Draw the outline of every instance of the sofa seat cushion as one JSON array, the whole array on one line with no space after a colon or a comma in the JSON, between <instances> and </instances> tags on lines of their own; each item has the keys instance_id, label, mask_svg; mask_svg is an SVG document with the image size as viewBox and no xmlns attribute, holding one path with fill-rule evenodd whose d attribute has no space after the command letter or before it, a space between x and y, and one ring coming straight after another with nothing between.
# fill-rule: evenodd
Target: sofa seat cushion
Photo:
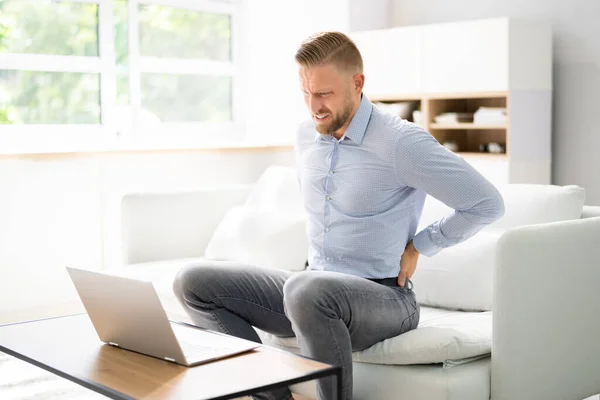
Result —
<instances>
[{"instance_id":1,"label":"sofa seat cushion","mask_svg":"<svg viewBox=\"0 0 600 400\"><path fill-rule=\"evenodd\" d=\"M463 363L486 356L491 353L492 331L492 312L465 312L426 307L422 306L421 311L421 316L418 328L398 336L387 339L361 351L353 352L353 361L358 362L380 364L403 365L441 363L447 366L451 366ZM289 349L299 348L295 337L281 338L261 331L258 333L266 344Z\"/></svg>"}]
</instances>

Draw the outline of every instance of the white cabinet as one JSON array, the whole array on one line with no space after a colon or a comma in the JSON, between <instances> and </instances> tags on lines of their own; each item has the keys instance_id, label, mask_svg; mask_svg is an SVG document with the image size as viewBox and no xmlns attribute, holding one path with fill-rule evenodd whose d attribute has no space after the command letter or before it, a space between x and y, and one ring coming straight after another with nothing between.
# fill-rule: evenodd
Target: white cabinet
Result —
<instances>
[{"instance_id":1,"label":"white cabinet","mask_svg":"<svg viewBox=\"0 0 600 400\"><path fill-rule=\"evenodd\" d=\"M380 97L394 96L399 94L406 95L422 92L421 77L422 70L421 59L421 28L396 28L391 29L361 32L351 36L357 45L363 58L365 77L365 92L371 96Z\"/></svg>"},{"instance_id":2,"label":"white cabinet","mask_svg":"<svg viewBox=\"0 0 600 400\"><path fill-rule=\"evenodd\" d=\"M511 90L551 90L551 70L552 44L549 24L508 18L490 19L354 32L351 36L358 46L363 56L366 76L365 93L370 96L379 98L398 95L430 93L499 92Z\"/></svg>"},{"instance_id":3,"label":"white cabinet","mask_svg":"<svg viewBox=\"0 0 600 400\"><path fill-rule=\"evenodd\" d=\"M422 62L424 79L423 91L431 93L483 92L508 91L508 21L504 19L490 20L433 25L422 28L422 47L423 57Z\"/></svg>"},{"instance_id":4,"label":"white cabinet","mask_svg":"<svg viewBox=\"0 0 600 400\"><path fill-rule=\"evenodd\" d=\"M492 183L497 186L506 184L510 182L509 173L509 159L506 157L490 155L491 156L485 156L473 154L464 154L463 157L469 163Z\"/></svg>"}]
</instances>

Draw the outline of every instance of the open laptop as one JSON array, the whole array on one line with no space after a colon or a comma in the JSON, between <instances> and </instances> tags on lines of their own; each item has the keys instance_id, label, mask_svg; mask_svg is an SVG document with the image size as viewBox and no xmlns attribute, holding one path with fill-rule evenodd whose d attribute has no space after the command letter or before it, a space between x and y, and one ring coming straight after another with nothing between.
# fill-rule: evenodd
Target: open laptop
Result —
<instances>
[{"instance_id":1,"label":"open laptop","mask_svg":"<svg viewBox=\"0 0 600 400\"><path fill-rule=\"evenodd\" d=\"M66 267L70 276L99 337L105 343L186 366L192 366L252 350L261 345L254 342L182 324L171 322L162 306L152 282L133 279L70 267Z\"/></svg>"}]
</instances>

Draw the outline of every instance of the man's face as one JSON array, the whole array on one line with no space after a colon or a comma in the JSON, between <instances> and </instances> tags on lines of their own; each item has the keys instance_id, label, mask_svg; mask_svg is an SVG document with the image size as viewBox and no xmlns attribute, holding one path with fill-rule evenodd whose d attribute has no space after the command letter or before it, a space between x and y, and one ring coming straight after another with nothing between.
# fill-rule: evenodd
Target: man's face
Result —
<instances>
[{"instance_id":1,"label":"man's face","mask_svg":"<svg viewBox=\"0 0 600 400\"><path fill-rule=\"evenodd\" d=\"M353 77L348 73L341 71L333 65L328 64L319 66L307 67L300 66L299 71L301 86L304 93L304 99L318 132L324 135L330 135L344 127L349 120L356 102L356 94ZM360 92L357 97L360 99Z\"/></svg>"}]
</instances>

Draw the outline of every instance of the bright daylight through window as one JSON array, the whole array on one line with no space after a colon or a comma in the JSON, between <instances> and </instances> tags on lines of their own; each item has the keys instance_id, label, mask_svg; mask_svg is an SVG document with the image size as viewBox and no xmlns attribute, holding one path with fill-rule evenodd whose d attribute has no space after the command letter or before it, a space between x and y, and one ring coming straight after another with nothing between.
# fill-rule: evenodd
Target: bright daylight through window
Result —
<instances>
[{"instance_id":1,"label":"bright daylight through window","mask_svg":"<svg viewBox=\"0 0 600 400\"><path fill-rule=\"evenodd\" d=\"M240 5L236 1L202 0L77 0L64 1L35 0L0 0L0 134L9 127L26 126L31 131L59 125L77 125L84 129L89 126L100 127L102 134L114 135L132 133L143 135L148 131L172 134L213 135L217 132L233 132L240 122L239 105L239 45L234 34L238 31Z\"/></svg>"}]
</instances>

